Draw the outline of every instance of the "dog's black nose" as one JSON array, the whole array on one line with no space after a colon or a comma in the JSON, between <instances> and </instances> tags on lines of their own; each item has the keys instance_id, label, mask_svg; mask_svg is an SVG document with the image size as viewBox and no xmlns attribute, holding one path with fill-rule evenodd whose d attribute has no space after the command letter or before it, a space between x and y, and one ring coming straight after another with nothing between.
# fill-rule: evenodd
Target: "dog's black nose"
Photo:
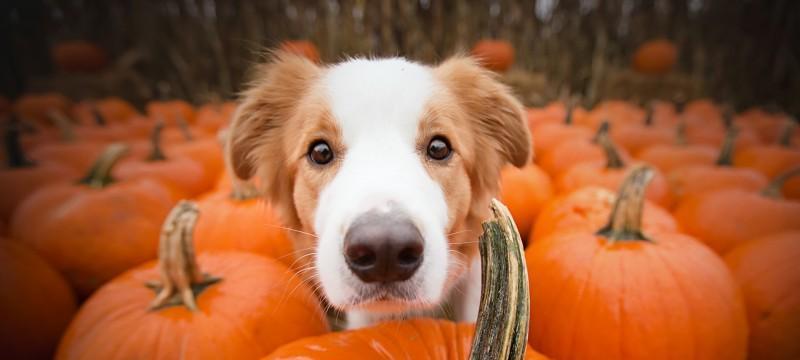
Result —
<instances>
[{"instance_id":1,"label":"dog's black nose","mask_svg":"<svg viewBox=\"0 0 800 360\"><path fill-rule=\"evenodd\" d=\"M381 214L371 212L361 216L349 227L344 240L344 255L349 268L364 282L391 282L407 280L412 276L422 262L424 245L422 235L416 226L406 217L401 213L393 212Z\"/></svg>"}]
</instances>

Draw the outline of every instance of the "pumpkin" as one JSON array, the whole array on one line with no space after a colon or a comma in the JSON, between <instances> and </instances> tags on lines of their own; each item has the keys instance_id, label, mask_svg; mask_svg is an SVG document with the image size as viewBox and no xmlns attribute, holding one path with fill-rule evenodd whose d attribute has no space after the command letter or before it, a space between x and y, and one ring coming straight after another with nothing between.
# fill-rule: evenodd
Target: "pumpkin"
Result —
<instances>
[{"instance_id":1,"label":"pumpkin","mask_svg":"<svg viewBox=\"0 0 800 360\"><path fill-rule=\"evenodd\" d=\"M181 201L172 211L164 223L159 246L159 260L140 265L115 278L89 298L69 326L59 346L56 359L105 359L118 357L150 359L251 359L265 356L280 346L295 340L325 333L328 327L324 313L312 290L283 265L271 259L245 252L218 252L195 255L192 245L193 227L199 215L195 204ZM155 243L155 236L147 240Z\"/></svg>"},{"instance_id":2,"label":"pumpkin","mask_svg":"<svg viewBox=\"0 0 800 360\"><path fill-rule=\"evenodd\" d=\"M539 108L535 107L526 108L526 112L529 129L533 131L541 125L550 124L559 124L565 122L565 118L569 118L573 109L568 105L560 101L555 101L544 107Z\"/></svg>"},{"instance_id":3,"label":"pumpkin","mask_svg":"<svg viewBox=\"0 0 800 360\"><path fill-rule=\"evenodd\" d=\"M270 355L264 360L297 359L377 359L381 358L390 359L464 359L468 358L475 330L474 324L462 323L455 323L451 321L423 318L382 323L368 328L338 332L296 341L280 348ZM547 359L528 347L524 359Z\"/></svg>"},{"instance_id":4,"label":"pumpkin","mask_svg":"<svg viewBox=\"0 0 800 360\"><path fill-rule=\"evenodd\" d=\"M760 172L769 178L773 178L783 172L787 171L800 165L800 150L791 147L789 143L794 129L794 123L791 123L785 128L781 143L749 147L737 152L734 157L734 165L738 167L745 167L753 169ZM789 179L784 185L783 191L788 198L795 199L800 199L800 179Z\"/></svg>"},{"instance_id":5,"label":"pumpkin","mask_svg":"<svg viewBox=\"0 0 800 360\"><path fill-rule=\"evenodd\" d=\"M515 51L513 45L509 42L504 40L484 39L477 42L473 47L471 51L471 56L482 66L490 70L498 72L505 72L514 64Z\"/></svg>"},{"instance_id":6,"label":"pumpkin","mask_svg":"<svg viewBox=\"0 0 800 360\"><path fill-rule=\"evenodd\" d=\"M63 277L34 252L19 242L11 239L0 238L0 316L0 351L6 359L50 359L64 330L77 309L74 295Z\"/></svg>"},{"instance_id":7,"label":"pumpkin","mask_svg":"<svg viewBox=\"0 0 800 360\"><path fill-rule=\"evenodd\" d=\"M178 125L179 121L184 121L188 124L193 124L195 121L195 110L193 106L187 102L182 100L173 100L169 101L151 101L146 104L146 112L148 117L153 120L162 121L168 126Z\"/></svg>"},{"instance_id":8,"label":"pumpkin","mask_svg":"<svg viewBox=\"0 0 800 360\"><path fill-rule=\"evenodd\" d=\"M663 75L669 73L676 64L678 56L678 51L676 46L672 41L665 39L653 39L643 43L637 48L632 57L632 66L634 70L640 73L650 75Z\"/></svg>"},{"instance_id":9,"label":"pumpkin","mask_svg":"<svg viewBox=\"0 0 800 360\"><path fill-rule=\"evenodd\" d=\"M605 154L605 163L593 161L577 164L556 178L555 185L557 193L567 193L583 187L592 185L614 190L619 187L632 167L625 164L615 145L607 135L602 135L597 140ZM671 206L671 197L666 179L659 171L653 170L654 174L646 193L647 198L660 206L667 208Z\"/></svg>"},{"instance_id":10,"label":"pumpkin","mask_svg":"<svg viewBox=\"0 0 800 360\"><path fill-rule=\"evenodd\" d=\"M281 43L280 49L289 53L299 55L304 57L310 60L315 63L320 63L321 61L320 55L318 50L316 46L312 42L305 40L286 40Z\"/></svg>"},{"instance_id":11,"label":"pumpkin","mask_svg":"<svg viewBox=\"0 0 800 360\"><path fill-rule=\"evenodd\" d=\"M237 188L232 191L214 193L201 199L197 204L203 216L198 219L194 234L194 241L197 250L201 252L221 250L236 250L252 252L278 260L291 267L295 265L294 248L292 243L274 210L254 191L247 189Z\"/></svg>"},{"instance_id":12,"label":"pumpkin","mask_svg":"<svg viewBox=\"0 0 800 360\"><path fill-rule=\"evenodd\" d=\"M609 123L613 128L637 125L642 125L643 121L646 117L646 112L631 102L620 100L604 100L598 104L589 112L584 116L576 116L574 122L576 125L583 126L593 129L598 129L605 123Z\"/></svg>"},{"instance_id":13,"label":"pumpkin","mask_svg":"<svg viewBox=\"0 0 800 360\"><path fill-rule=\"evenodd\" d=\"M737 126L742 126L753 130L759 137L763 143L772 143L779 142L783 136L787 124L795 124L797 123L785 114L768 112L760 108L751 108L741 112L733 124Z\"/></svg>"},{"instance_id":14,"label":"pumpkin","mask_svg":"<svg viewBox=\"0 0 800 360\"><path fill-rule=\"evenodd\" d=\"M204 168L207 180L211 183L215 183L219 175L223 171L224 165L222 147L218 140L213 138L204 138L173 145L168 147L166 151L170 156L188 158L198 163Z\"/></svg>"},{"instance_id":15,"label":"pumpkin","mask_svg":"<svg viewBox=\"0 0 800 360\"><path fill-rule=\"evenodd\" d=\"M572 121L575 111L570 107L562 117L563 121L556 123L547 123L539 125L535 125L537 120L531 120L529 116L529 127L532 135L535 158L544 156L560 144L567 141L581 140L590 141L593 135L590 129L584 127L572 125Z\"/></svg>"},{"instance_id":16,"label":"pumpkin","mask_svg":"<svg viewBox=\"0 0 800 360\"><path fill-rule=\"evenodd\" d=\"M604 358L661 359L745 359L747 346L747 326L743 303L734 280L722 260L696 239L679 233L657 231L642 226L644 191L653 172L650 168L641 167L631 172L621 189L607 224L601 230L566 232L536 240L525 250L530 282L531 310L530 344L546 356L559 359L586 359L600 356Z\"/></svg>"},{"instance_id":17,"label":"pumpkin","mask_svg":"<svg viewBox=\"0 0 800 360\"><path fill-rule=\"evenodd\" d=\"M101 126L114 124L125 123L138 115L137 110L129 103L117 97L109 97L98 100L88 100L82 101L72 107L72 113L77 123L81 125L99 125Z\"/></svg>"},{"instance_id":18,"label":"pumpkin","mask_svg":"<svg viewBox=\"0 0 800 360\"><path fill-rule=\"evenodd\" d=\"M177 192L178 199L183 198L191 198L211 189L217 174L209 174L200 163L185 157L167 157L162 148L160 135L164 124L159 122L154 128L151 138L151 151L146 159L138 159L123 163L114 169L114 176L124 180L129 179L151 178L156 179Z\"/></svg>"},{"instance_id":19,"label":"pumpkin","mask_svg":"<svg viewBox=\"0 0 800 360\"><path fill-rule=\"evenodd\" d=\"M609 189L596 186L587 186L566 194L558 195L541 210L529 239L530 243L561 232L584 231L597 231L605 225L609 217L617 195ZM643 210L642 226L652 231L669 232L677 232L679 226L669 212L658 206L650 201L646 201Z\"/></svg>"},{"instance_id":20,"label":"pumpkin","mask_svg":"<svg viewBox=\"0 0 800 360\"><path fill-rule=\"evenodd\" d=\"M747 311L749 324L748 350L750 359L800 359L800 344L796 341L800 335L800 272L790 269L796 269L796 262L800 254L800 230L773 234L749 241L735 248L725 256L725 260L741 288Z\"/></svg>"},{"instance_id":21,"label":"pumpkin","mask_svg":"<svg viewBox=\"0 0 800 360\"><path fill-rule=\"evenodd\" d=\"M72 102L63 95L55 93L44 93L42 94L32 94L24 95L17 99L14 105L14 113L23 121L29 121L41 127L49 127L51 124L49 113L56 111L64 114L68 114L72 106Z\"/></svg>"},{"instance_id":22,"label":"pumpkin","mask_svg":"<svg viewBox=\"0 0 800 360\"><path fill-rule=\"evenodd\" d=\"M60 42L54 45L51 49L51 55L52 61L60 71L75 73L88 72L95 72L101 70L107 66L109 62L109 57L105 50L91 42L83 40L75 40L71 41Z\"/></svg>"},{"instance_id":23,"label":"pumpkin","mask_svg":"<svg viewBox=\"0 0 800 360\"><path fill-rule=\"evenodd\" d=\"M158 233L158 226L173 204L172 195L162 184L150 179L130 181L117 181L109 175L115 163L126 151L126 146L119 144L109 146L79 185L69 183L42 188L19 205L11 221L11 236L29 245L67 278L80 297L85 297L105 282L126 269L156 257L156 244L152 240Z\"/></svg>"},{"instance_id":24,"label":"pumpkin","mask_svg":"<svg viewBox=\"0 0 800 360\"><path fill-rule=\"evenodd\" d=\"M671 171L667 178L672 196L675 204L679 204L683 203L683 199L718 190L725 189L734 188L750 192L756 192L766 187L768 183L768 179L763 175L751 169L742 168L699 165L680 167Z\"/></svg>"},{"instance_id":25,"label":"pumpkin","mask_svg":"<svg viewBox=\"0 0 800 360\"><path fill-rule=\"evenodd\" d=\"M800 167L780 176L774 180L761 192L746 191L738 188L728 188L686 197L678 206L674 214L682 229L688 233L700 239L720 254L725 254L734 247L749 240L772 233L800 228L800 203L781 198L780 191L782 185L789 177L800 174Z\"/></svg>"},{"instance_id":26,"label":"pumpkin","mask_svg":"<svg viewBox=\"0 0 800 360\"><path fill-rule=\"evenodd\" d=\"M539 212L544 205L554 194L554 190L550 178L545 172L535 165L530 164L521 169L510 166L504 167L501 172L500 198L509 209L512 215L525 244L529 241L526 237L531 231Z\"/></svg>"},{"instance_id":27,"label":"pumpkin","mask_svg":"<svg viewBox=\"0 0 800 360\"><path fill-rule=\"evenodd\" d=\"M67 181L77 178L77 173L69 167L53 163L43 162L39 164L32 162L24 153L20 143L19 134L19 124L14 122L7 125L4 144L6 148L8 167L0 171L0 220L8 221L17 206L27 197L38 189L50 184Z\"/></svg>"},{"instance_id":28,"label":"pumpkin","mask_svg":"<svg viewBox=\"0 0 800 360\"><path fill-rule=\"evenodd\" d=\"M556 146L550 151L540 156L538 163L551 177L556 178L574 166L583 163L606 163L606 156L602 147L597 143L597 139L606 135L610 126L606 123L599 128L593 139L577 139L565 141ZM625 151L618 149L619 156L626 161L631 157Z\"/></svg>"},{"instance_id":29,"label":"pumpkin","mask_svg":"<svg viewBox=\"0 0 800 360\"><path fill-rule=\"evenodd\" d=\"M207 133L211 134L215 133L228 124L236 109L237 105L235 102L226 102L222 103L211 103L201 106L198 110L196 116L196 126L197 126Z\"/></svg>"},{"instance_id":30,"label":"pumpkin","mask_svg":"<svg viewBox=\"0 0 800 360\"><path fill-rule=\"evenodd\" d=\"M620 147L624 149L629 153L636 156L650 146L663 145L669 145L675 143L675 134L666 128L662 128L639 124L634 125L620 126L614 126L610 132L610 138Z\"/></svg>"}]
</instances>

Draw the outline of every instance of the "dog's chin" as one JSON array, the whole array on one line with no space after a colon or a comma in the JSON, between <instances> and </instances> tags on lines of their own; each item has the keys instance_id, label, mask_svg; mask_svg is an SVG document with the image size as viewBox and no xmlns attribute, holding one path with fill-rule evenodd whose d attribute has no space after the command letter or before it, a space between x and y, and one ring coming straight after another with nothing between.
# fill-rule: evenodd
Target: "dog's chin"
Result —
<instances>
[{"instance_id":1,"label":"dog's chin","mask_svg":"<svg viewBox=\"0 0 800 360\"><path fill-rule=\"evenodd\" d=\"M342 306L343 310L356 310L380 313L400 313L427 308L436 303L436 299L427 299L421 295L422 289L410 282L406 282L390 284L360 284L355 292L350 298L346 305Z\"/></svg>"}]
</instances>

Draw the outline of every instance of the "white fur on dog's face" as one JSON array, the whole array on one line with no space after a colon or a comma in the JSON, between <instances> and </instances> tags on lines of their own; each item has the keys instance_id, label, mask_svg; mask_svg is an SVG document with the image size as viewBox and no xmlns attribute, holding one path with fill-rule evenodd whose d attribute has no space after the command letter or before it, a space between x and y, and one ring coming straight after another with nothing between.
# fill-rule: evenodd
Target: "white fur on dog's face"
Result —
<instances>
[{"instance_id":1,"label":"white fur on dog's face","mask_svg":"<svg viewBox=\"0 0 800 360\"><path fill-rule=\"evenodd\" d=\"M340 309L374 313L404 312L438 305L465 272L477 253L476 241L481 222L488 214L488 202L496 192L500 168L507 162L522 167L530 158L530 140L521 104L491 74L467 58L455 58L433 68L401 59L368 60L356 59L324 68L291 54L277 53L273 61L263 66L247 90L231 125L227 152L234 175L244 179L257 175L271 204L280 212L287 226L299 231L292 232L298 263L307 279L317 283L330 304ZM423 240L422 262L409 279L392 283L364 282L349 269L344 254L345 234L358 216L379 212L395 212L407 217L416 227ZM329 144L335 159L324 165L312 164L307 154L311 145L321 140ZM445 161L427 158L427 146L434 137L446 137L453 151Z\"/></svg>"},{"instance_id":2,"label":"white fur on dog's face","mask_svg":"<svg viewBox=\"0 0 800 360\"><path fill-rule=\"evenodd\" d=\"M433 93L442 89L429 68L400 59L372 60L352 60L330 68L321 81L346 151L340 167L334 178L321 192L314 218L314 230L319 237L316 265L322 288L333 306L344 308L362 306L362 302L381 293L387 285L365 284L350 271L343 257L343 240L350 224L359 216L374 210L388 213L394 207L400 208L419 229L424 239L423 261L413 277L391 290L404 297L396 300L411 306L437 304L443 295L449 262L446 234L448 230L448 205L439 183L433 180L423 165L423 156L418 149L418 127ZM374 305L384 308L394 306L389 301Z\"/></svg>"}]
</instances>

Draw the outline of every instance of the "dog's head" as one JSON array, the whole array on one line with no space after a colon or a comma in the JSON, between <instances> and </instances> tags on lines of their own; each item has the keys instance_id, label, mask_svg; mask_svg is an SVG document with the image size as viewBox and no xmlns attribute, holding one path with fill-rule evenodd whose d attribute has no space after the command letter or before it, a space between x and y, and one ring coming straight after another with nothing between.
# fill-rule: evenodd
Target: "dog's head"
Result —
<instances>
[{"instance_id":1,"label":"dog's head","mask_svg":"<svg viewBox=\"0 0 800 360\"><path fill-rule=\"evenodd\" d=\"M247 179L257 174L272 204L280 211L287 225L316 236L296 235L296 246L331 305L346 310L400 311L437 304L462 274L476 248L476 240L491 197L496 192L499 169L507 162L522 167L530 158L530 140L520 103L488 72L468 58L455 57L434 68L397 58L377 60L354 59L324 68L297 56L278 52L256 72L231 125L228 152L236 176Z\"/></svg>"}]
</instances>

